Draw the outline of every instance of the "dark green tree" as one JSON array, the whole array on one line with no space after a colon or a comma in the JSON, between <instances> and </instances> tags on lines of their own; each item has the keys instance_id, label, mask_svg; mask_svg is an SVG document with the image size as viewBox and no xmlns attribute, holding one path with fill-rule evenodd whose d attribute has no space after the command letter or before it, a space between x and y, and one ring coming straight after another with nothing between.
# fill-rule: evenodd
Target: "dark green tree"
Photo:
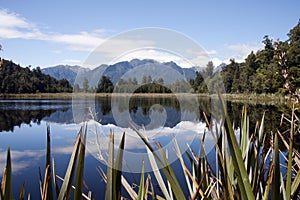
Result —
<instances>
[{"instance_id":1,"label":"dark green tree","mask_svg":"<svg viewBox=\"0 0 300 200\"><path fill-rule=\"evenodd\" d=\"M102 77L98 85L96 92L99 93L112 93L114 89L113 83L112 82L108 76L102 76Z\"/></svg>"},{"instance_id":2,"label":"dark green tree","mask_svg":"<svg viewBox=\"0 0 300 200\"><path fill-rule=\"evenodd\" d=\"M88 92L89 88L89 82L87 78L85 76L82 84L83 92Z\"/></svg>"},{"instance_id":3,"label":"dark green tree","mask_svg":"<svg viewBox=\"0 0 300 200\"><path fill-rule=\"evenodd\" d=\"M252 79L254 78L253 76L258 68L259 66L257 62L256 61L256 56L252 51L247 57L245 60L245 63L241 65L240 72L240 80L241 78L240 87L241 92L248 93L254 91Z\"/></svg>"},{"instance_id":4,"label":"dark green tree","mask_svg":"<svg viewBox=\"0 0 300 200\"><path fill-rule=\"evenodd\" d=\"M207 77L211 78L213 74L214 66L214 65L212 61L209 61L207 65L206 66L205 73L205 77Z\"/></svg>"},{"instance_id":5,"label":"dark green tree","mask_svg":"<svg viewBox=\"0 0 300 200\"><path fill-rule=\"evenodd\" d=\"M236 70L238 70L239 66L239 64L235 62L235 60L234 59L230 59L230 64L226 65L223 69L222 72L222 76L225 89L225 90L227 93L231 93L232 92L234 76L237 74Z\"/></svg>"}]
</instances>

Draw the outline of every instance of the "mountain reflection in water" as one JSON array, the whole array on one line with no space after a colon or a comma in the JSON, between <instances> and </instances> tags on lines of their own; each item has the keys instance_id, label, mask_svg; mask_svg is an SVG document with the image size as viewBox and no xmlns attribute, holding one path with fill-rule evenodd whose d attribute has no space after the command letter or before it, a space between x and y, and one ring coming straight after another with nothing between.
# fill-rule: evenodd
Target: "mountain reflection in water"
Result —
<instances>
[{"instance_id":1,"label":"mountain reflection in water","mask_svg":"<svg viewBox=\"0 0 300 200\"><path fill-rule=\"evenodd\" d=\"M112 110L116 109L118 113L128 112L130 116L130 120L139 126L143 125L146 126L151 122L151 113L156 112L157 116L165 114L166 119L163 126L171 128L175 126L181 121L192 121L205 122L203 111L207 114L210 120L210 111L211 107L209 98L198 98L197 104L188 102L183 105L175 97L134 97L130 98L124 97L118 97L117 103L113 103L114 99L110 97L97 97L94 102L96 118L102 125L111 124L126 128L130 125L126 122L116 124ZM5 131L14 131L14 127L19 126L22 124L40 123L42 120L50 122L67 124L74 123L72 106L84 107L85 103L84 100L78 102L70 100L0 100L0 132ZM278 127L282 113L288 114L290 111L286 106L282 105L247 104L249 114L250 124L254 130L256 121L260 120L265 111L265 126L266 132L274 131ZM236 126L234 127L239 127L243 103L227 102L227 106L228 112ZM126 103L119 103L127 101L128 107L126 107ZM86 104L86 110L88 110L88 104Z\"/></svg>"}]
</instances>

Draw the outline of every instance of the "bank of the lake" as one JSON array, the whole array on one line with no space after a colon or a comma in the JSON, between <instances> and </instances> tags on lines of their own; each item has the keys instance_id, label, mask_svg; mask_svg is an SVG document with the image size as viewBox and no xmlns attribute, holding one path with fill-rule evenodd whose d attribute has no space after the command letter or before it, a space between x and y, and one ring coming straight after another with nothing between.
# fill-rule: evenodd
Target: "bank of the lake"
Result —
<instances>
[{"instance_id":1,"label":"bank of the lake","mask_svg":"<svg viewBox=\"0 0 300 200\"><path fill-rule=\"evenodd\" d=\"M96 96L97 97L102 97L121 96L154 97L171 97L175 95L178 96L185 96L206 97L210 97L214 98L218 96L215 94L211 95L207 93L37 93L15 94L4 94L0 94L0 99L71 99L75 96L82 97L80 96L92 97ZM283 103L293 101L287 96L275 94L223 94L224 98L227 100L239 102L254 101L259 101L263 102L274 101L279 103Z\"/></svg>"}]
</instances>

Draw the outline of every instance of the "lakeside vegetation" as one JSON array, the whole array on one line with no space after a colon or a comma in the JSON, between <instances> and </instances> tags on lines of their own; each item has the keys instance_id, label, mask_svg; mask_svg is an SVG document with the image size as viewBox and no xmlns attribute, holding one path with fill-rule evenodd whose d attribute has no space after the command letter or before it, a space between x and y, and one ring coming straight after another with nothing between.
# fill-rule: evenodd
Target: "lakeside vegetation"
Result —
<instances>
[{"instance_id":1,"label":"lakeside vegetation","mask_svg":"<svg viewBox=\"0 0 300 200\"><path fill-rule=\"evenodd\" d=\"M96 93L175 93L195 93L206 94L218 87L216 83L221 79L224 86L225 92L230 97L237 95L242 98L249 97L255 97L280 98L287 96L294 101L299 102L300 94L300 21L289 32L287 41L282 41L278 40L274 41L271 37L266 35L263 40L264 49L249 54L243 63L239 63L232 59L229 64L225 65L220 69L216 70L213 62L209 62L204 70L196 72L196 78L188 80L176 80L171 84L166 84L162 76L154 80L151 76L143 76L139 84L136 77L118 80L117 84L113 84L112 80L107 76L101 76L97 86L90 86L88 78L85 77L81 85L75 84L73 88L66 79L58 80L48 75L43 74L39 67L32 69L29 67L23 68L11 61L1 59L0 68L0 93L2 97L8 94L28 94L51 93L67 93L71 92Z\"/></svg>"},{"instance_id":2,"label":"lakeside vegetation","mask_svg":"<svg viewBox=\"0 0 300 200\"><path fill-rule=\"evenodd\" d=\"M300 169L300 154L294 147L294 137L299 134L300 121L294 109L283 118L283 123L288 123L290 127L283 131L271 132L271 140L266 138L265 121L264 114L258 121L253 132L249 127L254 125L249 123L249 117L247 113L252 111L244 107L241 117L241 128L237 137L223 101L223 110L225 114L223 128L220 132L213 130L208 119L206 117L207 127L206 133L211 132L215 142L215 152L216 160L210 164L202 143L206 140L206 134L203 135L199 154L190 149L182 155L175 139L174 142L174 152L178 157L182 170L175 173L167 158L167 153L160 144L152 146L148 140L147 136L132 126L140 138L144 142L148 157L154 173L150 175L144 174L144 161L141 161L140 180L134 183L128 183L121 170L124 162L123 152L126 148L125 132L122 137L116 155L114 155L114 134L111 130L108 151L107 168L98 170L106 185L106 190L102 191L106 199L120 199L124 197L134 199L220 199L299 199ZM87 127L86 123L79 131L69 163L64 175L56 174L55 159L51 160L50 127L47 128L47 142L46 165L43 176L40 170L40 191L42 200L50 199L71 199L72 194L74 199L93 199L93 192L83 193L84 162ZM12 182L12 168L10 148L7 150L7 162L1 185L0 199L13 199ZM24 184L20 193L20 200L31 194L26 194L26 188ZM179 172L183 174L184 180L179 182L178 177ZM284 144L284 149L279 149L279 142ZM138 185L134 189L132 184ZM284 134L289 135L287 140ZM161 167L160 171L154 170ZM154 179L157 185L154 186Z\"/></svg>"},{"instance_id":3,"label":"lakeside vegetation","mask_svg":"<svg viewBox=\"0 0 300 200\"><path fill-rule=\"evenodd\" d=\"M48 75L43 74L39 68L34 69L32 70L28 67L24 68L16 64L11 61L5 60L0 58L0 94L15 94L38 93L49 93L68 92L72 92L72 88L68 81L64 79L60 80L56 80L56 79Z\"/></svg>"},{"instance_id":4,"label":"lakeside vegetation","mask_svg":"<svg viewBox=\"0 0 300 200\"><path fill-rule=\"evenodd\" d=\"M105 93L170 93L208 93L215 90L221 78L226 94L239 95L241 97L250 96L256 98L283 98L287 96L291 99L299 103L300 93L300 61L299 57L300 53L300 20L296 26L291 29L288 34L288 38L286 41L274 40L268 35L264 36L262 43L264 44L264 49L255 52L251 52L247 57L244 62L239 63L232 59L228 65L224 64L221 68L216 71L214 64L210 61L204 70L196 72L196 78L188 80L176 80L171 84L166 84L162 76L155 80L150 76L143 76L140 84L135 77L127 80L121 78L115 86L109 76L102 76L97 87L89 87L88 79L85 79L81 88L78 84L74 86L75 91Z\"/></svg>"},{"instance_id":5,"label":"lakeside vegetation","mask_svg":"<svg viewBox=\"0 0 300 200\"><path fill-rule=\"evenodd\" d=\"M224 66L221 71L221 75L226 93L240 93L249 94L253 93L258 94L281 94L285 95L287 94L299 101L300 95L300 19L296 26L291 29L287 35L288 37L287 41L274 40L268 35L264 36L263 44L265 45L263 49L256 52L257 53L252 52L248 55L244 62L240 63L236 62L234 59L230 59L230 63ZM196 78L190 82L196 92L207 92L206 86L213 87L212 85L217 77L215 77L213 71L214 67L212 62L208 62L206 69L202 72L198 72ZM206 80L204 82L203 76Z\"/></svg>"}]
</instances>

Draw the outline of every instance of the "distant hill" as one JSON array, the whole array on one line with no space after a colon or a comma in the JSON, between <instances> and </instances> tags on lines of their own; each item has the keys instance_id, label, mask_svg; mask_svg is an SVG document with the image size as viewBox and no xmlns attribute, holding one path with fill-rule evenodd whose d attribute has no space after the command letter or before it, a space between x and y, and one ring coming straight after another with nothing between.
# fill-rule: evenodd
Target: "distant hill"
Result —
<instances>
[{"instance_id":1,"label":"distant hill","mask_svg":"<svg viewBox=\"0 0 300 200\"><path fill-rule=\"evenodd\" d=\"M156 80L163 77L165 84L173 84L176 80L180 80L184 79L188 81L188 80L196 78L196 73L195 68L183 68L179 66L174 62L166 62L162 63L155 60L149 59L145 59L141 60L137 59L134 59L130 61L124 61L116 63L112 65L101 65L92 70L88 71L81 71L78 76L76 82L80 84L82 83L84 78L88 78L90 86L96 86L102 75L103 76L108 76L112 81L114 85L121 79L125 79L126 80L136 78L139 84L140 82L141 84L143 76L151 76L152 80Z\"/></svg>"},{"instance_id":2,"label":"distant hill","mask_svg":"<svg viewBox=\"0 0 300 200\"><path fill-rule=\"evenodd\" d=\"M63 65L58 65L56 66L44 68L43 67L42 72L51 76L59 80L64 79L68 80L71 85L74 85L75 79L77 75L77 74L80 70L89 71L89 69L81 67L76 65L77 66Z\"/></svg>"},{"instance_id":3,"label":"distant hill","mask_svg":"<svg viewBox=\"0 0 300 200\"><path fill-rule=\"evenodd\" d=\"M72 92L72 87L66 79L58 80L53 77L49 75L44 74L39 68L31 70L29 67L24 68L10 61L2 59L0 65L0 93L4 94L9 93L47 93L68 92Z\"/></svg>"}]
</instances>

